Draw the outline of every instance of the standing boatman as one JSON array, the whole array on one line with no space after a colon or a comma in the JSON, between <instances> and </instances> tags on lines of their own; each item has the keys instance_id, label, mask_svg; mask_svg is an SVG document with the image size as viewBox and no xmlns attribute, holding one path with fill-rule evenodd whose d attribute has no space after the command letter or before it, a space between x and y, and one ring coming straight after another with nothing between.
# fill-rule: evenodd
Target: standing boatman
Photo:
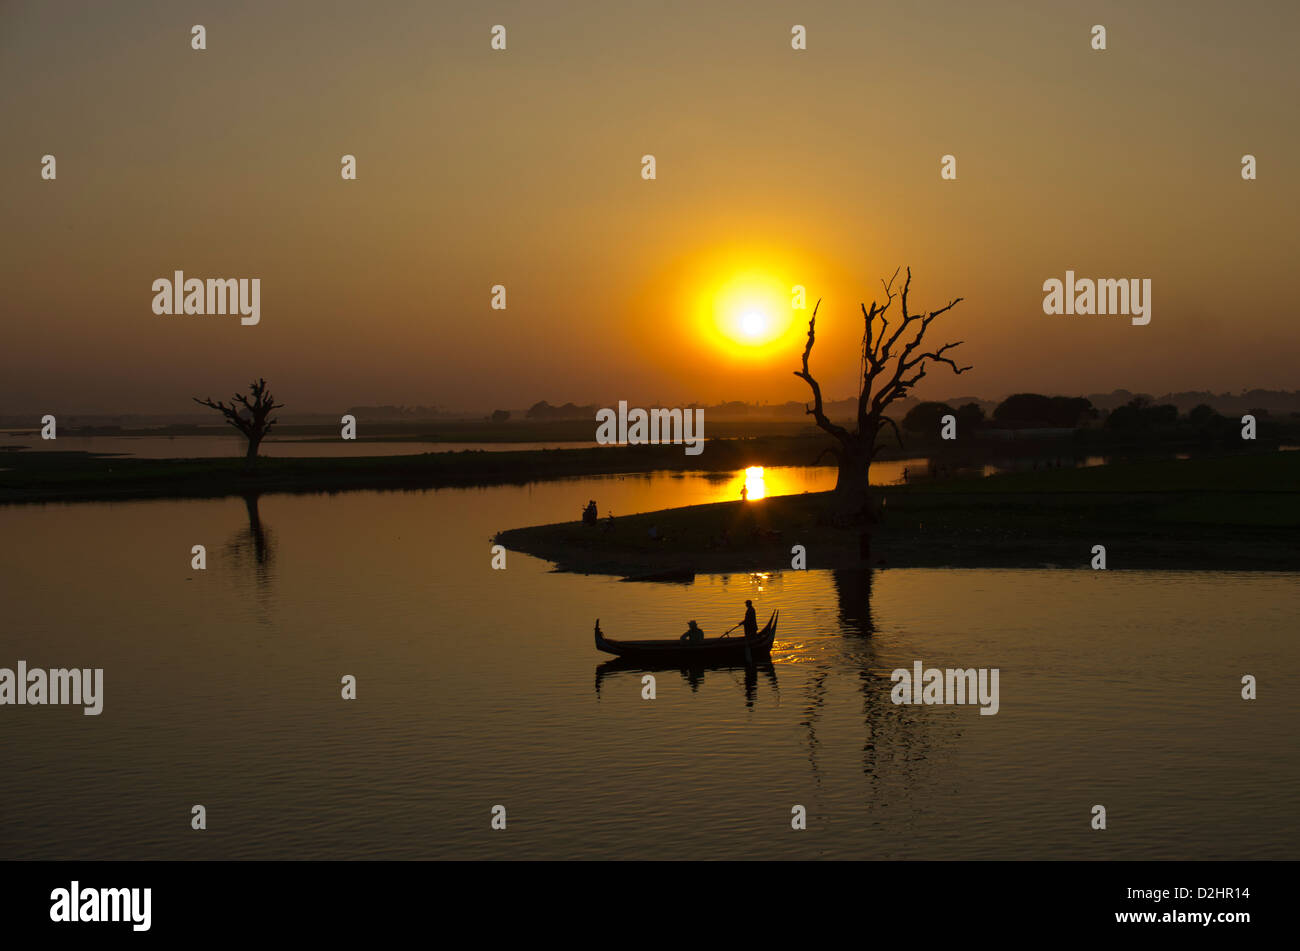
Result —
<instances>
[{"instance_id":1,"label":"standing boatman","mask_svg":"<svg viewBox=\"0 0 1300 951\"><path fill-rule=\"evenodd\" d=\"M742 623L746 638L752 638L756 636L758 632L756 613L751 600L745 600L746 610Z\"/></svg>"}]
</instances>

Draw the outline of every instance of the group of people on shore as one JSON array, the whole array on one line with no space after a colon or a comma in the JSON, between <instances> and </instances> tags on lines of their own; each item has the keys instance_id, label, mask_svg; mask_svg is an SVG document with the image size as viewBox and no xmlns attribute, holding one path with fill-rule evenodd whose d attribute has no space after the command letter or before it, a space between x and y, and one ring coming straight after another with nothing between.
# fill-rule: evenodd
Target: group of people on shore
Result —
<instances>
[{"instance_id":1,"label":"group of people on shore","mask_svg":"<svg viewBox=\"0 0 1300 951\"><path fill-rule=\"evenodd\" d=\"M584 525L591 526L596 526L599 522L598 508L595 500L589 500L582 512L582 521ZM611 511L607 516L603 526L603 531L607 532L612 529L614 518Z\"/></svg>"}]
</instances>

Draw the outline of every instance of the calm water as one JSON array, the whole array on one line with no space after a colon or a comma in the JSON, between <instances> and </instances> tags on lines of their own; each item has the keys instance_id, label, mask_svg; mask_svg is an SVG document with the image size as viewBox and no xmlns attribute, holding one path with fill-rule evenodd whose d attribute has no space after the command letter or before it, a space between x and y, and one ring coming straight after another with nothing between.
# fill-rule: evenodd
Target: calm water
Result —
<instances>
[{"instance_id":1,"label":"calm water","mask_svg":"<svg viewBox=\"0 0 1300 951\"><path fill-rule=\"evenodd\" d=\"M64 436L47 442L27 431L0 430L0 463L8 450L29 451L77 451L104 454L119 454L142 458L241 458L247 446L240 435L227 436ZM457 443L426 441L320 441L313 438L289 437L266 440L259 449L262 455L270 457L319 458L411 455L420 453L474 451L501 452L593 448L599 445L594 442ZM1080 467L1102 465L1110 461L1106 456L1064 454L1053 457L1006 456L971 468L936 470L932 461L922 456L873 462L871 484L888 485L935 476L945 478L987 476L1003 472L1052 467ZM801 490L820 491L807 484L791 489L782 484L772 494ZM834 487L834 478L820 477L816 484L827 490ZM744 479L735 479L735 492L715 498L737 498ZM755 486L750 484L750 497L757 498ZM671 501L665 504L691 504Z\"/></svg>"},{"instance_id":2,"label":"calm water","mask_svg":"<svg viewBox=\"0 0 1300 951\"><path fill-rule=\"evenodd\" d=\"M1300 592L1293 575L999 570L903 570L702 576L692 585L632 585L601 577L553 574L545 563L511 552L506 571L491 570L490 537L496 529L576 517L588 497L615 514L737 495L746 474L721 481L693 475L584 479L522 487L260 498L255 532L243 499L0 507L1 665L105 667L105 712L92 718L71 707L0 707L0 858L554 858L1295 858L1299 842L1300 774L1295 753ZM641 672L603 670L590 633L596 616L609 636L673 636L693 617L712 635L740 620L745 597L783 616L772 669L658 673L658 699L641 700ZM976 707L893 706L888 673L919 659L927 666L1000 667L1001 713L980 717ZM824 487L828 470L768 470L768 491ZM1108 807L1109 829L1094 833L1088 822L1093 803ZM1259 676L1260 699L1239 699L1241 674ZM208 831L190 831L190 806L207 806ZM807 807L809 831L790 831L791 805ZM207 545L208 570L190 570L190 547ZM358 700L340 700L341 675L357 676ZM490 830L490 809L506 805L508 830Z\"/></svg>"}]
</instances>

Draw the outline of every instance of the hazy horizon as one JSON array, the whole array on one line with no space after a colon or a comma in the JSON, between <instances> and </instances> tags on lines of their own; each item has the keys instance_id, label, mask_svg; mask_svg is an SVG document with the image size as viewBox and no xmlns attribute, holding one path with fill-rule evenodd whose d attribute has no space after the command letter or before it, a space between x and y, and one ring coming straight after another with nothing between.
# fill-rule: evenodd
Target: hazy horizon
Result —
<instances>
[{"instance_id":1,"label":"hazy horizon","mask_svg":"<svg viewBox=\"0 0 1300 951\"><path fill-rule=\"evenodd\" d=\"M525 417L525 413L539 402L546 402L555 410L571 404L577 407L617 407L618 400L590 400L540 399L526 405L462 407L425 404L360 404L336 407L300 407L288 405L276 414L282 420L325 416L331 423L338 413L359 410L393 410L412 411L411 415L400 417L413 421L436 417L452 420L480 420L497 410L506 410L511 414L509 422L570 423L579 417ZM1106 412L1124 402L1123 395L1149 398L1157 404L1168 402L1191 405L1192 399L1202 400L1220 412L1226 412L1214 404L1230 401L1240 404L1239 408L1257 407L1284 413L1296 413L1300 410L1286 405L1300 403L1300 390L1283 391L1248 388L1217 393L1193 390L1154 394L1121 387L1107 393L1061 393L1048 390L1040 395L1091 398L1095 407ZM164 418L187 422L205 420L214 427L224 427L227 423L209 409L192 405L170 412L116 413L98 410L63 410L64 419L121 418L155 421ZM694 405L710 408L739 402L749 410L743 414L761 420L765 410L784 411L771 418L787 419L791 404L810 405L807 401L793 400L781 403L734 401ZM971 393L930 396L927 400L958 406L966 403L997 404L1015 394L1007 393L993 396ZM24 418L40 411L12 411L6 408L0 415L0 427L22 426L36 428L39 421ZM856 396L826 396L826 411L837 418L851 415ZM887 415L901 417L908 407L924 401L908 395L901 399ZM1292 397L1290 401L1261 397L1260 393ZM379 416L376 421L393 422L399 417ZM648 408L664 405L653 401L638 404ZM813 416L807 415L807 426L817 427ZM212 394L216 399L229 399L227 394ZM417 411L427 411L427 416L421 416ZM1113 398L1098 402L1097 397Z\"/></svg>"}]
</instances>

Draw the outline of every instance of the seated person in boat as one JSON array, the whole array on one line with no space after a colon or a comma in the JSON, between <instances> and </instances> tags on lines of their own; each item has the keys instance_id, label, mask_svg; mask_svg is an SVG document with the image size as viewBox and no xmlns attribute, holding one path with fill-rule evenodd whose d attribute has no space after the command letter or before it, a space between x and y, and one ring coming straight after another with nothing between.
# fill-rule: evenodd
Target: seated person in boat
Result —
<instances>
[{"instance_id":1,"label":"seated person in boat","mask_svg":"<svg viewBox=\"0 0 1300 951\"><path fill-rule=\"evenodd\" d=\"M688 641L691 643L698 643L703 641L704 637L704 633L694 620L690 620L688 624L688 629L680 638L681 641Z\"/></svg>"}]
</instances>

